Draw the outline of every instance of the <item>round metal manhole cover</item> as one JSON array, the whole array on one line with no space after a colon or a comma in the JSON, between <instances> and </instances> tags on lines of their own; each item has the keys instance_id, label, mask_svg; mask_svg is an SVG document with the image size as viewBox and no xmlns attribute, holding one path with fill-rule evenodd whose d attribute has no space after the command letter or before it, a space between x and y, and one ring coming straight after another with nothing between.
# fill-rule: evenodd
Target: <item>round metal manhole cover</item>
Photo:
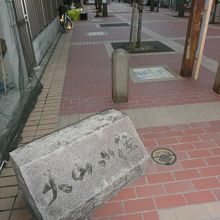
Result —
<instances>
[{"instance_id":1,"label":"round metal manhole cover","mask_svg":"<svg viewBox=\"0 0 220 220\"><path fill-rule=\"evenodd\" d=\"M174 164L177 158L175 154L175 153L168 149L164 148L158 148L153 151L152 150L151 156L154 161L159 164L164 165L170 165Z\"/></svg>"}]
</instances>

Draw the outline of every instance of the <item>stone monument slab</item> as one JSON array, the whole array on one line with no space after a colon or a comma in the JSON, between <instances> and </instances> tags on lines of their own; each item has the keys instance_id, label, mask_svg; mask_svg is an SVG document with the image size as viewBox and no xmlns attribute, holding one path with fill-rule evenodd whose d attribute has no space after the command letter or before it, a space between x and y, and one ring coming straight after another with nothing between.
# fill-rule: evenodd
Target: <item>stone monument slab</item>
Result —
<instances>
[{"instance_id":1,"label":"stone monument slab","mask_svg":"<svg viewBox=\"0 0 220 220\"><path fill-rule=\"evenodd\" d=\"M132 123L127 115L115 110L109 110L90 117L76 124L70 126L34 141L10 153L12 161L18 180L19 185L25 197L32 209L38 219L51 220L72 220L81 219L87 216L93 209L101 204L115 194L124 186L136 178L145 173L149 156Z\"/></svg>"}]
</instances>

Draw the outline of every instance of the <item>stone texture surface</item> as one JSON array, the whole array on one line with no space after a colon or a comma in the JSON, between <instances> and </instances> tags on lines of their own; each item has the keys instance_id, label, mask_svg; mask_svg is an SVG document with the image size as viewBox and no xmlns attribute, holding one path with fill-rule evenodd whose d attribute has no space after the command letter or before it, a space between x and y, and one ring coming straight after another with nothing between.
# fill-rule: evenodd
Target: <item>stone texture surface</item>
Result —
<instances>
[{"instance_id":1,"label":"stone texture surface","mask_svg":"<svg viewBox=\"0 0 220 220\"><path fill-rule=\"evenodd\" d=\"M120 190L124 186L132 180L144 173L147 167L147 162L149 157L139 137L128 116L116 110L109 110L88 118L78 123L51 134L26 145L16 150L11 153L12 162L17 176L19 184L26 198L35 214L38 219L55 220L53 219L65 220L82 218L89 214L91 210L102 203Z\"/></svg>"},{"instance_id":2,"label":"stone texture surface","mask_svg":"<svg viewBox=\"0 0 220 220\"><path fill-rule=\"evenodd\" d=\"M112 95L113 101L117 103L126 102L128 101L128 63L129 55L127 51L123 49L117 49L114 53L113 51L112 60Z\"/></svg>"}]
</instances>

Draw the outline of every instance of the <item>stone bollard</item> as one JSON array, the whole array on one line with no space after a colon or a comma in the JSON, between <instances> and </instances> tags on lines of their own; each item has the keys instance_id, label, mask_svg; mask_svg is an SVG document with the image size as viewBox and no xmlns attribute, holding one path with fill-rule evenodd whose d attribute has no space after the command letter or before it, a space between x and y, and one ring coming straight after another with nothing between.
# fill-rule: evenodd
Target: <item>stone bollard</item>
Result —
<instances>
[{"instance_id":1,"label":"stone bollard","mask_svg":"<svg viewBox=\"0 0 220 220\"><path fill-rule=\"evenodd\" d=\"M53 133L40 139L34 141L10 153L13 166L16 173L18 182L24 196L30 205L38 220L72 220L87 219L92 210L117 193L124 186L146 172L147 164L149 157L144 146L128 116L116 110L109 110L88 118L80 122Z\"/></svg>"},{"instance_id":2,"label":"stone bollard","mask_svg":"<svg viewBox=\"0 0 220 220\"><path fill-rule=\"evenodd\" d=\"M218 69L216 75L214 84L213 89L217 94L220 94L220 60L219 63Z\"/></svg>"},{"instance_id":3,"label":"stone bollard","mask_svg":"<svg viewBox=\"0 0 220 220\"><path fill-rule=\"evenodd\" d=\"M113 102L117 103L121 103L129 101L128 100L128 62L129 54L126 50L122 49L118 49L112 53L112 96Z\"/></svg>"}]
</instances>

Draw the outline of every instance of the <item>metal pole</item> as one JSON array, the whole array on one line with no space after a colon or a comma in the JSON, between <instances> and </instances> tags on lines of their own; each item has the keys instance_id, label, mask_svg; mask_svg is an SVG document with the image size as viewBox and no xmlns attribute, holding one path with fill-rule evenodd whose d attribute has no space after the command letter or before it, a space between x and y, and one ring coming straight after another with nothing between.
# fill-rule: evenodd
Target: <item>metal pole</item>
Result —
<instances>
[{"instance_id":1,"label":"metal pole","mask_svg":"<svg viewBox=\"0 0 220 220\"><path fill-rule=\"evenodd\" d=\"M219 63L218 69L216 75L215 81L213 89L217 94L220 94L220 60Z\"/></svg>"},{"instance_id":2,"label":"metal pole","mask_svg":"<svg viewBox=\"0 0 220 220\"><path fill-rule=\"evenodd\" d=\"M157 0L157 10L155 11L159 12L159 10L160 0Z\"/></svg>"},{"instance_id":3,"label":"metal pole","mask_svg":"<svg viewBox=\"0 0 220 220\"><path fill-rule=\"evenodd\" d=\"M4 66L3 53L2 42L0 39L0 62L2 69L2 76L3 80L4 92L5 96L7 93L6 78L6 74Z\"/></svg>"},{"instance_id":4,"label":"metal pole","mask_svg":"<svg viewBox=\"0 0 220 220\"><path fill-rule=\"evenodd\" d=\"M219 0L215 0L214 9L212 20L212 23L215 23L215 18L217 9L218 1Z\"/></svg>"},{"instance_id":5,"label":"metal pole","mask_svg":"<svg viewBox=\"0 0 220 220\"><path fill-rule=\"evenodd\" d=\"M201 27L200 33L200 37L198 47L197 46L198 55L194 76L194 80L197 80L199 75L199 72L201 64L203 52L205 44L205 43L207 32L210 17L213 1L214 0L206 0L204 12L204 14Z\"/></svg>"}]
</instances>

